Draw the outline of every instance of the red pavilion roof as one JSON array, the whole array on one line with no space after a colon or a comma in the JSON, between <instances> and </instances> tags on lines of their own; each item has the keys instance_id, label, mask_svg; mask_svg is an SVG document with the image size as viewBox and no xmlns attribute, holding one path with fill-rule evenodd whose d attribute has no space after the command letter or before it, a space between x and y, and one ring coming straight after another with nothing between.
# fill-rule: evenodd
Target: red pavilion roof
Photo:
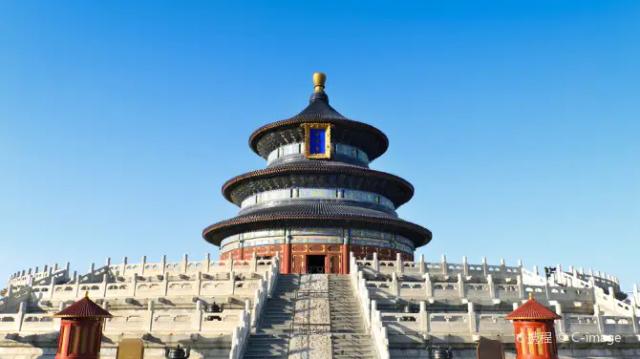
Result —
<instances>
[{"instance_id":1,"label":"red pavilion roof","mask_svg":"<svg viewBox=\"0 0 640 359\"><path fill-rule=\"evenodd\" d=\"M551 320L560 319L561 317L553 311L544 306L537 301L531 296L530 296L529 300L509 314L505 319L510 320Z\"/></svg>"},{"instance_id":2,"label":"red pavilion roof","mask_svg":"<svg viewBox=\"0 0 640 359\"><path fill-rule=\"evenodd\" d=\"M89 299L87 295L85 297L69 306L61 311L55 314L54 317L63 318L111 318L112 316L110 313Z\"/></svg>"}]
</instances>

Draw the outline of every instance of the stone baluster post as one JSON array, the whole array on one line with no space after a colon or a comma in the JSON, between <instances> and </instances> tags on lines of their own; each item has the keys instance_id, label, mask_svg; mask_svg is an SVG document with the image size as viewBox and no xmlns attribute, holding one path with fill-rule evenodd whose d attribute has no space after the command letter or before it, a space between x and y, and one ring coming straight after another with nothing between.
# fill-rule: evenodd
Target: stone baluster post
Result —
<instances>
[{"instance_id":1,"label":"stone baluster post","mask_svg":"<svg viewBox=\"0 0 640 359\"><path fill-rule=\"evenodd\" d=\"M421 301L419 305L420 305L419 310L419 327L421 332L425 335L429 333L428 313L426 307L426 303L425 301Z\"/></svg>"},{"instance_id":2,"label":"stone baluster post","mask_svg":"<svg viewBox=\"0 0 640 359\"><path fill-rule=\"evenodd\" d=\"M195 311L192 315L192 329L196 332L201 332L202 328L203 314L202 301L198 299L196 302L196 306Z\"/></svg>"},{"instance_id":3,"label":"stone baluster post","mask_svg":"<svg viewBox=\"0 0 640 359\"><path fill-rule=\"evenodd\" d=\"M430 273L425 273L424 276L424 278L425 294L427 298L432 298L433 296L433 289L432 282L430 277Z\"/></svg>"},{"instance_id":4,"label":"stone baluster post","mask_svg":"<svg viewBox=\"0 0 640 359\"><path fill-rule=\"evenodd\" d=\"M50 299L54 298L53 297L55 282L56 281L51 280L49 284L48 289L47 297ZM31 287L31 283L29 283L29 287ZM30 278L30 281L32 281L32 278Z\"/></svg>"},{"instance_id":5,"label":"stone baluster post","mask_svg":"<svg viewBox=\"0 0 640 359\"><path fill-rule=\"evenodd\" d=\"M562 284L566 284L566 281L564 280L564 276L562 275L563 271L561 263L556 266L556 272L554 276L556 281L556 283Z\"/></svg>"},{"instance_id":6,"label":"stone baluster post","mask_svg":"<svg viewBox=\"0 0 640 359\"><path fill-rule=\"evenodd\" d=\"M148 301L146 317L147 321L146 320L145 330L150 333L153 331L153 319L155 307L155 302L154 300L150 300Z\"/></svg>"},{"instance_id":7,"label":"stone baluster post","mask_svg":"<svg viewBox=\"0 0 640 359\"><path fill-rule=\"evenodd\" d=\"M211 262L210 253L206 253L203 265L202 267L204 272L209 273L210 269Z\"/></svg>"},{"instance_id":8,"label":"stone baluster post","mask_svg":"<svg viewBox=\"0 0 640 359\"><path fill-rule=\"evenodd\" d=\"M257 256L255 251L253 251L251 255L251 259L250 268L251 266L250 270L253 272L256 272L257 270Z\"/></svg>"},{"instance_id":9,"label":"stone baluster post","mask_svg":"<svg viewBox=\"0 0 640 359\"><path fill-rule=\"evenodd\" d=\"M102 284L102 298L106 298L107 296L108 278L105 272L105 275L102 276L102 281L101 286Z\"/></svg>"},{"instance_id":10,"label":"stone baluster post","mask_svg":"<svg viewBox=\"0 0 640 359\"><path fill-rule=\"evenodd\" d=\"M468 276L469 274L469 269L468 260L467 256L463 256L462 259L462 264L463 272L464 276Z\"/></svg>"},{"instance_id":11,"label":"stone baluster post","mask_svg":"<svg viewBox=\"0 0 640 359\"><path fill-rule=\"evenodd\" d=\"M74 290L75 294L74 298L78 298L80 295L80 276L78 275L74 278L76 279L74 285L75 286Z\"/></svg>"},{"instance_id":12,"label":"stone baluster post","mask_svg":"<svg viewBox=\"0 0 640 359\"><path fill-rule=\"evenodd\" d=\"M544 286L545 292L545 297L550 300L551 296L550 288L548 280L545 280Z\"/></svg>"},{"instance_id":13,"label":"stone baluster post","mask_svg":"<svg viewBox=\"0 0 640 359\"><path fill-rule=\"evenodd\" d=\"M457 276L458 295L459 295L460 298L465 298L465 284L464 282L462 273L458 273Z\"/></svg>"},{"instance_id":14,"label":"stone baluster post","mask_svg":"<svg viewBox=\"0 0 640 359\"><path fill-rule=\"evenodd\" d=\"M566 334L566 320L563 316L562 304L557 301L549 301L549 304L554 306L556 314L557 314L562 317L562 318L555 320L558 333L562 334Z\"/></svg>"},{"instance_id":15,"label":"stone baluster post","mask_svg":"<svg viewBox=\"0 0 640 359\"><path fill-rule=\"evenodd\" d=\"M482 257L481 266L482 264L483 271L483 275L487 276L489 273L488 268L487 261L486 257Z\"/></svg>"},{"instance_id":16,"label":"stone baluster post","mask_svg":"<svg viewBox=\"0 0 640 359\"><path fill-rule=\"evenodd\" d=\"M400 275L404 272L402 256L400 253L396 253L395 270L395 272L399 275Z\"/></svg>"},{"instance_id":17,"label":"stone baluster post","mask_svg":"<svg viewBox=\"0 0 640 359\"><path fill-rule=\"evenodd\" d=\"M448 274L448 264L446 259L446 255L443 254L441 257L441 268L443 276Z\"/></svg>"},{"instance_id":18,"label":"stone baluster post","mask_svg":"<svg viewBox=\"0 0 640 359\"><path fill-rule=\"evenodd\" d=\"M231 295L235 294L235 281L236 283L235 276L235 272L233 271L230 272L231 291Z\"/></svg>"},{"instance_id":19,"label":"stone baluster post","mask_svg":"<svg viewBox=\"0 0 640 359\"><path fill-rule=\"evenodd\" d=\"M123 263L121 264L122 270L122 274L124 277L127 271L128 257L124 256L126 257L123 257Z\"/></svg>"},{"instance_id":20,"label":"stone baluster post","mask_svg":"<svg viewBox=\"0 0 640 359\"><path fill-rule=\"evenodd\" d=\"M421 254L419 258L418 268L421 275L425 273L425 267L424 254Z\"/></svg>"},{"instance_id":21,"label":"stone baluster post","mask_svg":"<svg viewBox=\"0 0 640 359\"><path fill-rule=\"evenodd\" d=\"M478 332L477 319L474 304L473 302L469 302L467 303L468 315L468 321L470 333L472 335L476 334Z\"/></svg>"},{"instance_id":22,"label":"stone baluster post","mask_svg":"<svg viewBox=\"0 0 640 359\"><path fill-rule=\"evenodd\" d=\"M163 275L162 285L163 289L163 296L167 296L168 294L169 281L168 279L169 275L167 274L165 275Z\"/></svg>"},{"instance_id":23,"label":"stone baluster post","mask_svg":"<svg viewBox=\"0 0 640 359\"><path fill-rule=\"evenodd\" d=\"M523 277L521 273L517 275L516 279L517 283L517 287L518 297L522 299L524 298L524 292Z\"/></svg>"},{"instance_id":24,"label":"stone baluster post","mask_svg":"<svg viewBox=\"0 0 640 359\"><path fill-rule=\"evenodd\" d=\"M132 287L130 290L131 295L134 299L135 297L137 288L138 276L136 273L134 273L132 279L131 283Z\"/></svg>"},{"instance_id":25,"label":"stone baluster post","mask_svg":"<svg viewBox=\"0 0 640 359\"><path fill-rule=\"evenodd\" d=\"M182 262L182 273L187 273L188 265L188 254L184 254Z\"/></svg>"},{"instance_id":26,"label":"stone baluster post","mask_svg":"<svg viewBox=\"0 0 640 359\"><path fill-rule=\"evenodd\" d=\"M142 256L141 261L141 267L139 271L140 273L140 275L144 276L145 274L147 258L146 254L145 256Z\"/></svg>"},{"instance_id":27,"label":"stone baluster post","mask_svg":"<svg viewBox=\"0 0 640 359\"><path fill-rule=\"evenodd\" d=\"M491 299L496 299L496 294L495 287L492 276L493 275L489 274L485 276L487 277L486 278L488 286L489 294Z\"/></svg>"},{"instance_id":28,"label":"stone baluster post","mask_svg":"<svg viewBox=\"0 0 640 359\"><path fill-rule=\"evenodd\" d=\"M396 272L392 272L391 279L391 289L393 294L396 298L400 297L400 284Z\"/></svg>"},{"instance_id":29,"label":"stone baluster post","mask_svg":"<svg viewBox=\"0 0 640 359\"><path fill-rule=\"evenodd\" d=\"M594 304L594 315L595 317L598 330L598 334L606 334L604 328L604 321L601 314L600 310L600 306L598 304Z\"/></svg>"},{"instance_id":30,"label":"stone baluster post","mask_svg":"<svg viewBox=\"0 0 640 359\"><path fill-rule=\"evenodd\" d=\"M24 317L26 313L26 301L21 301L19 305L18 310L16 321L16 331L19 332L21 331L24 320Z\"/></svg>"},{"instance_id":31,"label":"stone baluster post","mask_svg":"<svg viewBox=\"0 0 640 359\"><path fill-rule=\"evenodd\" d=\"M380 270L379 261L377 252L374 252L372 256L373 264L373 269L377 272L381 271Z\"/></svg>"},{"instance_id":32,"label":"stone baluster post","mask_svg":"<svg viewBox=\"0 0 640 359\"><path fill-rule=\"evenodd\" d=\"M202 272L200 271L198 271L196 275L196 284L195 282L196 288L195 287L196 292L196 295L199 296L201 295L202 281Z\"/></svg>"},{"instance_id":33,"label":"stone baluster post","mask_svg":"<svg viewBox=\"0 0 640 359\"><path fill-rule=\"evenodd\" d=\"M167 265L166 255L163 255L161 259L161 274L164 276L166 273L166 263Z\"/></svg>"}]
</instances>

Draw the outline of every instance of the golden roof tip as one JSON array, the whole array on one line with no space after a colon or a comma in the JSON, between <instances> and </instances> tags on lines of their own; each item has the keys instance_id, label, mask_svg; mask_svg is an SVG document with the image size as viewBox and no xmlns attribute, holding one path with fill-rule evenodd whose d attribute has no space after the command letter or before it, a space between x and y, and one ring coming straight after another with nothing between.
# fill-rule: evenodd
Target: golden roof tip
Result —
<instances>
[{"instance_id":1,"label":"golden roof tip","mask_svg":"<svg viewBox=\"0 0 640 359\"><path fill-rule=\"evenodd\" d=\"M89 297L89 291L87 290L86 289L84 297L88 299Z\"/></svg>"},{"instance_id":2,"label":"golden roof tip","mask_svg":"<svg viewBox=\"0 0 640 359\"><path fill-rule=\"evenodd\" d=\"M314 88L314 92L321 92L324 90L326 79L326 74L325 74L321 72L314 72L313 77Z\"/></svg>"},{"instance_id":3,"label":"golden roof tip","mask_svg":"<svg viewBox=\"0 0 640 359\"><path fill-rule=\"evenodd\" d=\"M534 299L533 294L532 292L529 292L528 299L530 300Z\"/></svg>"}]
</instances>

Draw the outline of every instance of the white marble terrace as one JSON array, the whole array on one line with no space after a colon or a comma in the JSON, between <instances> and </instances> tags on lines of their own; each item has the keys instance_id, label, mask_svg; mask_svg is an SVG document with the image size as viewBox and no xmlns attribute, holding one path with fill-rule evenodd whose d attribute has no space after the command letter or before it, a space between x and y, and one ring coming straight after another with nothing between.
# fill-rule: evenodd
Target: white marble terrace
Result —
<instances>
[{"instance_id":1,"label":"white marble terrace","mask_svg":"<svg viewBox=\"0 0 640 359\"><path fill-rule=\"evenodd\" d=\"M506 343L513 343L513 326L504 317L528 298L529 293L533 293L536 299L559 313L563 318L555 322L560 343L569 341L572 333L590 334L621 335L628 341L637 343L640 339L640 295L637 286L625 301L618 300L613 294L619 290L618 278L598 272L585 272L571 267L567 273L558 265L559 270L548 278L538 274L537 267L527 271L520 262L517 266L507 266L503 261L498 265L488 265L484 259L481 264L469 264L465 256L461 263L449 263L443 255L441 262L424 262L423 258L413 262L404 261L399 257L395 260L379 260L375 256L369 260L358 260L351 256L351 276L371 333L377 345L376 349L381 358L387 358L394 336L412 334L435 342L462 343L473 343L483 336L501 340Z\"/></svg>"},{"instance_id":2,"label":"white marble terrace","mask_svg":"<svg viewBox=\"0 0 640 359\"><path fill-rule=\"evenodd\" d=\"M84 296L86 291L90 298L110 311L115 317L106 321L104 331L106 337L141 337L147 335L162 337L199 335L203 337L216 337L225 336L231 338L229 358L236 358L250 330L261 313L261 309L275 285L279 271L278 259L263 259L211 261L208 254L203 260L191 261L186 254L180 262L168 263L165 256L160 262L148 262L145 256L139 263L130 263L126 257L120 264L113 264L109 258L104 265L98 267L92 264L87 272L81 275L76 272L70 273L69 264L62 267L56 265L22 271L11 276L0 300L0 335L9 340L36 335L54 336L59 329L59 319L53 319L51 315ZM219 312L210 310L213 302L223 307Z\"/></svg>"}]
</instances>

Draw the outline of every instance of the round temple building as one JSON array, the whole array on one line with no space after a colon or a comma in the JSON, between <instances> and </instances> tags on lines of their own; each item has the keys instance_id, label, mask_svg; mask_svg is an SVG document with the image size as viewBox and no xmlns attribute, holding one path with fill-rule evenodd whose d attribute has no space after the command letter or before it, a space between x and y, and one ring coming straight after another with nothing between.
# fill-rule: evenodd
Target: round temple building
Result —
<instances>
[{"instance_id":1,"label":"round temple building","mask_svg":"<svg viewBox=\"0 0 640 359\"><path fill-rule=\"evenodd\" d=\"M388 139L385 134L373 126L346 118L330 106L328 97L324 90L325 74L314 73L314 91L306 108L294 117L265 125L254 131L249 140L250 147L268 162L266 168L243 174L229 180L221 187L224 197L241 208L236 217L216 223L204 229L203 238L220 247L220 259L247 259L255 255L261 257L280 256L282 273L348 273L348 258L351 251L358 258L370 257L375 252L380 259L395 259L398 253L406 260L412 260L414 249L431 241L431 232L422 226L400 219L395 211L412 198L414 191L413 186L403 178L369 168L370 163L384 153L388 147Z\"/></svg>"}]
</instances>

